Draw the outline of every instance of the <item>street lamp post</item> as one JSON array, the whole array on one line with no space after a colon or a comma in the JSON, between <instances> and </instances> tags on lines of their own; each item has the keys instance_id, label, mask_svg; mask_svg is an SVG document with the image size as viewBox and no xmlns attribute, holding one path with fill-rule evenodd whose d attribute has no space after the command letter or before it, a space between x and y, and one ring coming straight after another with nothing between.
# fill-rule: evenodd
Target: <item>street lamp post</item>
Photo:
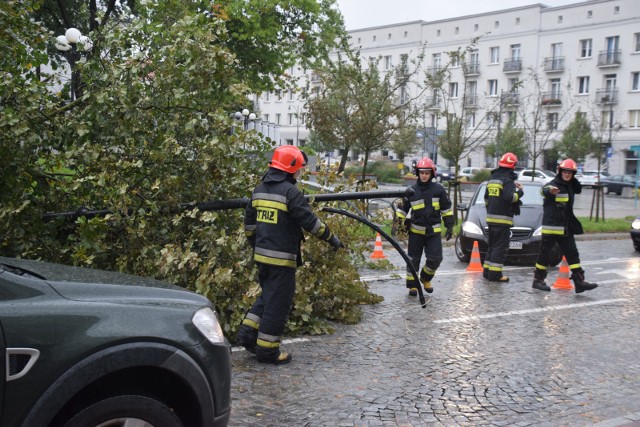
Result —
<instances>
[{"instance_id":1,"label":"street lamp post","mask_svg":"<svg viewBox=\"0 0 640 427\"><path fill-rule=\"evenodd\" d=\"M81 94L81 78L80 73L76 66L77 62L81 59L83 53L90 51L93 45L90 39L86 36L82 35L78 29L74 28L68 28L64 35L57 36L55 46L65 57L69 64L71 72L71 77L70 100L73 101Z\"/></svg>"},{"instance_id":2,"label":"street lamp post","mask_svg":"<svg viewBox=\"0 0 640 427\"><path fill-rule=\"evenodd\" d=\"M255 127L256 114L252 112L245 108L241 111L238 111L233 114L234 118L239 121L242 121L243 125L243 130L246 131L249 129L249 122L254 123L254 129ZM243 149L247 148L243 137Z\"/></svg>"}]
</instances>

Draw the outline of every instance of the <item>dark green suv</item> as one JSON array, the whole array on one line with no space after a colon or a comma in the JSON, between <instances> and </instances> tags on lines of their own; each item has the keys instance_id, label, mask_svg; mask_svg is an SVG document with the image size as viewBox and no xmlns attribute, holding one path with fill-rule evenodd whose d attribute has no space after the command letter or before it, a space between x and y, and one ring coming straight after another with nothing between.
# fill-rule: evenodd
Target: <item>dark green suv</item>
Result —
<instances>
[{"instance_id":1,"label":"dark green suv","mask_svg":"<svg viewBox=\"0 0 640 427\"><path fill-rule=\"evenodd\" d=\"M230 349L209 300L199 295L159 281L117 273L0 257L0 425L32 427L54 426L79 427L127 425L165 427L227 426L230 414L230 388L231 372Z\"/></svg>"}]
</instances>

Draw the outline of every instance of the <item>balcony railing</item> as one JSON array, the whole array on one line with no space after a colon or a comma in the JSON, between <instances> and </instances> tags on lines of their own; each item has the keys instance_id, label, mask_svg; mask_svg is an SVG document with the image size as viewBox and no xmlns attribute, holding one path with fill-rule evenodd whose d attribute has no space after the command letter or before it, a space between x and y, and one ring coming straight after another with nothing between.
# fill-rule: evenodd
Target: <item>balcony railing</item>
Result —
<instances>
[{"instance_id":1,"label":"balcony railing","mask_svg":"<svg viewBox=\"0 0 640 427\"><path fill-rule=\"evenodd\" d=\"M431 96L426 99L427 103L427 108L432 109L439 109L441 105L441 97L439 96Z\"/></svg>"},{"instance_id":2,"label":"balcony railing","mask_svg":"<svg viewBox=\"0 0 640 427\"><path fill-rule=\"evenodd\" d=\"M465 99L464 100L464 107L467 108L477 108L478 106L478 97L475 93L470 95L466 95Z\"/></svg>"},{"instance_id":3,"label":"balcony railing","mask_svg":"<svg viewBox=\"0 0 640 427\"><path fill-rule=\"evenodd\" d=\"M479 66L480 66L479 62L468 62L466 63L465 64L464 71L466 76L479 75L480 71Z\"/></svg>"},{"instance_id":4,"label":"balcony railing","mask_svg":"<svg viewBox=\"0 0 640 427\"><path fill-rule=\"evenodd\" d=\"M610 50L608 51L601 51L598 56L598 67L615 67L620 66L621 62L621 50Z\"/></svg>"},{"instance_id":5,"label":"balcony railing","mask_svg":"<svg viewBox=\"0 0 640 427\"><path fill-rule=\"evenodd\" d=\"M564 71L565 67L565 61L564 57L554 57L550 58L545 58L544 63L544 70L547 72L559 72Z\"/></svg>"},{"instance_id":6,"label":"balcony railing","mask_svg":"<svg viewBox=\"0 0 640 427\"><path fill-rule=\"evenodd\" d=\"M502 94L502 102L503 106L509 107L510 106L516 106L520 104L519 97L519 93L515 91L510 91Z\"/></svg>"},{"instance_id":7,"label":"balcony railing","mask_svg":"<svg viewBox=\"0 0 640 427\"><path fill-rule=\"evenodd\" d=\"M522 60L520 59L507 59L504 63L503 68L503 72L507 73L520 72L521 72L522 68Z\"/></svg>"},{"instance_id":8,"label":"balcony railing","mask_svg":"<svg viewBox=\"0 0 640 427\"><path fill-rule=\"evenodd\" d=\"M596 103L602 105L612 105L618 103L618 88L605 88L601 89L596 89Z\"/></svg>"},{"instance_id":9,"label":"balcony railing","mask_svg":"<svg viewBox=\"0 0 640 427\"><path fill-rule=\"evenodd\" d=\"M435 65L437 66L432 66L427 68L426 71L428 75L434 75L442 71L443 67L439 65Z\"/></svg>"},{"instance_id":10,"label":"balcony railing","mask_svg":"<svg viewBox=\"0 0 640 427\"><path fill-rule=\"evenodd\" d=\"M550 92L546 92L542 93L541 102L540 102L542 106L551 107L556 107L562 105L561 95L561 91L552 91Z\"/></svg>"}]
</instances>

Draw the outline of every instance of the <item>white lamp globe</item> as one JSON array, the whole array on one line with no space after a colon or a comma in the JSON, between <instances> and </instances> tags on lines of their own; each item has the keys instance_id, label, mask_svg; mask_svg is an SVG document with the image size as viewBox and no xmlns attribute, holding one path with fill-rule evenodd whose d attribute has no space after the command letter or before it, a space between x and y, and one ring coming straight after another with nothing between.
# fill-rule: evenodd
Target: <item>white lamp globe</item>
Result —
<instances>
[{"instance_id":1,"label":"white lamp globe","mask_svg":"<svg viewBox=\"0 0 640 427\"><path fill-rule=\"evenodd\" d=\"M56 37L55 48L61 51L67 51L71 49L71 45L68 43L67 38L63 35L61 35Z\"/></svg>"},{"instance_id":2,"label":"white lamp globe","mask_svg":"<svg viewBox=\"0 0 640 427\"><path fill-rule=\"evenodd\" d=\"M256 118L256 114L254 113L250 113L248 118L250 119L248 120L255 120Z\"/></svg>"},{"instance_id":3,"label":"white lamp globe","mask_svg":"<svg viewBox=\"0 0 640 427\"><path fill-rule=\"evenodd\" d=\"M248 116L250 112L249 111L248 109L243 109L242 111L242 115L246 117L247 116Z\"/></svg>"},{"instance_id":4,"label":"white lamp globe","mask_svg":"<svg viewBox=\"0 0 640 427\"><path fill-rule=\"evenodd\" d=\"M74 28L70 28L66 30L65 35L65 36L69 43L77 43L79 40L82 34L81 33L78 29Z\"/></svg>"}]
</instances>

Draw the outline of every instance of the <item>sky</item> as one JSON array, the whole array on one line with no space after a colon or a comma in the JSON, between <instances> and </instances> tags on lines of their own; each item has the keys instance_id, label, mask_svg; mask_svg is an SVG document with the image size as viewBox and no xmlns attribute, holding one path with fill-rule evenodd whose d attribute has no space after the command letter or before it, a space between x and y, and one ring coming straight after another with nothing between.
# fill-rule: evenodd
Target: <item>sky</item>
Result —
<instances>
[{"instance_id":1,"label":"sky","mask_svg":"<svg viewBox=\"0 0 640 427\"><path fill-rule=\"evenodd\" d=\"M508 8L541 3L548 6L559 6L581 2L577 0L548 0L544 1L528 0L337 0L338 7L343 15L345 20L346 29L351 30L418 20L431 21L481 13Z\"/></svg>"}]
</instances>

